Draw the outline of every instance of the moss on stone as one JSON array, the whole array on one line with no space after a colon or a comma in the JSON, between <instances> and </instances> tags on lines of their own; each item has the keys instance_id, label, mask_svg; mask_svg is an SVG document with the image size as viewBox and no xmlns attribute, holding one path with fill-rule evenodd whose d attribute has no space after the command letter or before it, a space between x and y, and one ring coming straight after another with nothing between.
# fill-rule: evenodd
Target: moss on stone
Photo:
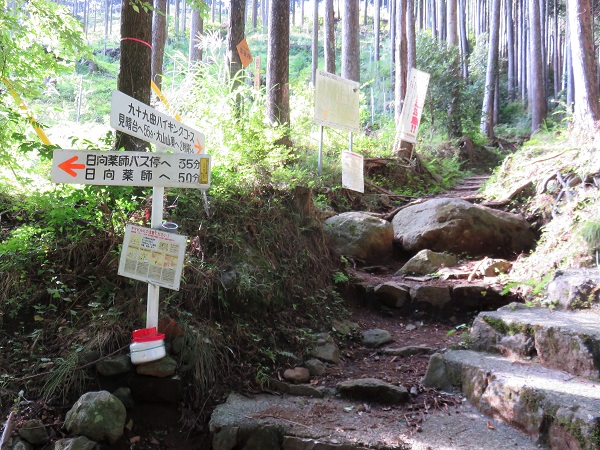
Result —
<instances>
[{"instance_id":1,"label":"moss on stone","mask_svg":"<svg viewBox=\"0 0 600 450\"><path fill-rule=\"evenodd\" d=\"M497 319L493 317L488 316L484 316L483 320L496 331L503 335L513 335L521 333L526 334L526 335L531 334L531 329L528 325L524 324L520 324L516 323L510 324L501 319Z\"/></svg>"}]
</instances>

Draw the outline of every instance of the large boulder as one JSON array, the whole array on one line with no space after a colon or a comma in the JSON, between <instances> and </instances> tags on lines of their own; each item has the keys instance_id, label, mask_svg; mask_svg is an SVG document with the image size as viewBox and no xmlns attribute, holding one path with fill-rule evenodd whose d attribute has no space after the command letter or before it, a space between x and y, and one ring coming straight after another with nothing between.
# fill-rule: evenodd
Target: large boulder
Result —
<instances>
[{"instance_id":1,"label":"large boulder","mask_svg":"<svg viewBox=\"0 0 600 450\"><path fill-rule=\"evenodd\" d=\"M369 263L379 262L392 254L394 234L392 224L387 221L363 212L348 212L331 217L325 221L324 230L328 240L340 254Z\"/></svg>"},{"instance_id":2,"label":"large boulder","mask_svg":"<svg viewBox=\"0 0 600 450\"><path fill-rule=\"evenodd\" d=\"M65 428L71 433L84 436L94 441L102 441L106 440L113 445L123 434L126 417L126 410L122 403L114 396L106 391L100 391L98 392L89 392L81 396L72 408L67 412L65 423Z\"/></svg>"},{"instance_id":3,"label":"large boulder","mask_svg":"<svg viewBox=\"0 0 600 450\"><path fill-rule=\"evenodd\" d=\"M412 252L428 249L439 252L464 253L474 256L486 255L500 257L522 252L531 248L535 242L535 236L527 221L521 217L510 213L498 211L470 203L460 199L440 198L426 201L420 204L410 206L400 211L393 219L394 239L404 250Z\"/></svg>"}]
</instances>

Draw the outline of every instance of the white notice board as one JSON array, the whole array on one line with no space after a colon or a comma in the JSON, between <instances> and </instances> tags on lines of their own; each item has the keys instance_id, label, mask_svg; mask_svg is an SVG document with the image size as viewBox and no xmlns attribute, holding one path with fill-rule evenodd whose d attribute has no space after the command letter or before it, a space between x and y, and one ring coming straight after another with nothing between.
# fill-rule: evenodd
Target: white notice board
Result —
<instances>
[{"instance_id":1,"label":"white notice board","mask_svg":"<svg viewBox=\"0 0 600 450\"><path fill-rule=\"evenodd\" d=\"M408 80L407 90L400 118L400 138L406 142L416 143L416 138L429 82L430 74L411 68Z\"/></svg>"},{"instance_id":2,"label":"white notice board","mask_svg":"<svg viewBox=\"0 0 600 450\"><path fill-rule=\"evenodd\" d=\"M316 76L315 109L314 121L318 124L349 131L356 132L360 130L359 119L359 109L360 87L358 82L352 81L324 71L317 71Z\"/></svg>"},{"instance_id":3,"label":"white notice board","mask_svg":"<svg viewBox=\"0 0 600 450\"><path fill-rule=\"evenodd\" d=\"M364 193L364 171L363 169L364 165L363 156L359 154L348 151L342 151L342 186L359 192Z\"/></svg>"},{"instance_id":4,"label":"white notice board","mask_svg":"<svg viewBox=\"0 0 600 450\"><path fill-rule=\"evenodd\" d=\"M186 236L176 234L154 229L128 224L126 228L119 266L118 273L120 275L154 284L174 290L179 290L180 282L184 260L186 244Z\"/></svg>"}]
</instances>

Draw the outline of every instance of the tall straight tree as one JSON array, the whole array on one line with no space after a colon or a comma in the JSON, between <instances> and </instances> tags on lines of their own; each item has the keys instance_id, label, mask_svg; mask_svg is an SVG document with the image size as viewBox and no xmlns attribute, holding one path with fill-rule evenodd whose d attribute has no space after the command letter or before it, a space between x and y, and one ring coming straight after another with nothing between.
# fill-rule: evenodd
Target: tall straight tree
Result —
<instances>
[{"instance_id":1,"label":"tall straight tree","mask_svg":"<svg viewBox=\"0 0 600 450\"><path fill-rule=\"evenodd\" d=\"M117 89L127 95L149 105L151 93L152 29L152 10L145 6L136 11L132 6L138 6L127 0L122 0L121 9L121 47L120 66L117 83ZM149 146L146 142L122 132L116 132L116 138L115 147L130 150L144 150Z\"/></svg>"},{"instance_id":2,"label":"tall straight tree","mask_svg":"<svg viewBox=\"0 0 600 450\"><path fill-rule=\"evenodd\" d=\"M452 96L448 110L449 119L448 124L449 124L448 133L450 137L459 137L462 133L462 128L459 110L460 100L460 94L459 83L461 78L458 45L458 5L457 0L448 0L447 5L447 9L446 32L447 30L446 40L448 48L457 48L456 57L452 64L454 82L452 90Z\"/></svg>"},{"instance_id":3,"label":"tall straight tree","mask_svg":"<svg viewBox=\"0 0 600 450\"><path fill-rule=\"evenodd\" d=\"M318 5L318 0L313 0L313 23L312 46L312 65L311 80L314 86L316 84L316 72L318 68L318 30L319 26Z\"/></svg>"},{"instance_id":4,"label":"tall straight tree","mask_svg":"<svg viewBox=\"0 0 600 450\"><path fill-rule=\"evenodd\" d=\"M515 46L514 31L513 8L512 9L513 0L506 0L506 9L507 49L507 58L508 64L507 68L508 88L508 95L509 99L514 100L517 76L516 75L516 67Z\"/></svg>"},{"instance_id":5,"label":"tall straight tree","mask_svg":"<svg viewBox=\"0 0 600 450\"><path fill-rule=\"evenodd\" d=\"M374 36L375 36L374 40L375 50L374 55L375 61L379 61L380 57L380 27L381 29L380 20L380 12L381 6L380 4L381 0L374 0Z\"/></svg>"},{"instance_id":6,"label":"tall straight tree","mask_svg":"<svg viewBox=\"0 0 600 450\"><path fill-rule=\"evenodd\" d=\"M251 13L251 15L252 25L255 30L257 27L258 7L258 0L252 0L251 9L252 7Z\"/></svg>"},{"instance_id":7,"label":"tall straight tree","mask_svg":"<svg viewBox=\"0 0 600 450\"><path fill-rule=\"evenodd\" d=\"M325 30L324 47L325 68L327 72L335 74L336 70L335 55L335 26L334 7L333 0L325 0L325 11L324 26Z\"/></svg>"},{"instance_id":8,"label":"tall straight tree","mask_svg":"<svg viewBox=\"0 0 600 450\"><path fill-rule=\"evenodd\" d=\"M189 68L193 68L194 64L202 60L202 49L200 43L200 38L203 33L203 18L202 18L200 6L194 5L191 12L192 17L191 20L189 53ZM204 0L200 0L200 4L201 6Z\"/></svg>"},{"instance_id":9,"label":"tall straight tree","mask_svg":"<svg viewBox=\"0 0 600 450\"><path fill-rule=\"evenodd\" d=\"M591 9L590 0L567 0L567 12L569 24L574 88L574 113L575 125L584 129L592 129L597 126L600 119L599 89L595 79L593 33L592 35Z\"/></svg>"},{"instance_id":10,"label":"tall straight tree","mask_svg":"<svg viewBox=\"0 0 600 450\"><path fill-rule=\"evenodd\" d=\"M531 117L531 129L532 133L537 131L545 119L547 114L547 109L545 83L543 65L543 53L541 36L539 0L529 0L529 28L530 32L529 47L529 106Z\"/></svg>"},{"instance_id":11,"label":"tall straight tree","mask_svg":"<svg viewBox=\"0 0 600 450\"><path fill-rule=\"evenodd\" d=\"M343 29L342 30L342 77L355 81L360 81L360 58L359 35L359 0L344 0L344 14L342 20Z\"/></svg>"},{"instance_id":12,"label":"tall straight tree","mask_svg":"<svg viewBox=\"0 0 600 450\"><path fill-rule=\"evenodd\" d=\"M399 156L407 158L411 155L413 147L411 143L402 140L400 136L400 119L401 115L407 88L407 62L408 58L407 49L407 0L396 0L396 22L394 25L396 30L395 37L396 42L395 49L395 111L396 133L393 152Z\"/></svg>"},{"instance_id":13,"label":"tall straight tree","mask_svg":"<svg viewBox=\"0 0 600 450\"><path fill-rule=\"evenodd\" d=\"M155 0L154 6L155 10L155 14L153 14L152 37L152 54L151 69L152 79L160 89L162 86L162 74L164 58L164 52L167 34L166 27L166 16L167 0Z\"/></svg>"},{"instance_id":14,"label":"tall straight tree","mask_svg":"<svg viewBox=\"0 0 600 450\"><path fill-rule=\"evenodd\" d=\"M494 104L496 93L496 89L498 74L500 19L500 10L501 0L492 0L490 31L489 36L489 46L486 75L486 79L480 126L480 131L490 138L494 138Z\"/></svg>"},{"instance_id":15,"label":"tall straight tree","mask_svg":"<svg viewBox=\"0 0 600 450\"><path fill-rule=\"evenodd\" d=\"M244 39L245 23L245 18L246 0L229 0L228 28L227 37L227 56L229 67L230 78L234 81L234 87L240 84L238 74L243 69L239 54L236 46Z\"/></svg>"},{"instance_id":16,"label":"tall straight tree","mask_svg":"<svg viewBox=\"0 0 600 450\"><path fill-rule=\"evenodd\" d=\"M290 120L289 93L289 55L290 17L289 0L271 0L269 6L267 63L266 86L267 96L266 115L268 120L273 124L289 124Z\"/></svg>"}]
</instances>

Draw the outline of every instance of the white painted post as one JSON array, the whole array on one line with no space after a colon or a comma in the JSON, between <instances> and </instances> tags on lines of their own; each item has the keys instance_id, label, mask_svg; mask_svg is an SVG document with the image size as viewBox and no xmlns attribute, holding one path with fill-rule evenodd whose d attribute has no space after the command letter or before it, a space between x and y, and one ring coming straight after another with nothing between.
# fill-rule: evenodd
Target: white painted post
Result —
<instances>
[{"instance_id":1,"label":"white painted post","mask_svg":"<svg viewBox=\"0 0 600 450\"><path fill-rule=\"evenodd\" d=\"M353 133L351 132L349 132L349 151L352 152L353 152Z\"/></svg>"},{"instance_id":2,"label":"white painted post","mask_svg":"<svg viewBox=\"0 0 600 450\"><path fill-rule=\"evenodd\" d=\"M160 286L148 282L147 309L146 328L158 327ZM153 187L151 217L151 229L160 229L163 221L164 199L164 187L157 187ZM156 146L156 152L166 152L164 147Z\"/></svg>"}]
</instances>

